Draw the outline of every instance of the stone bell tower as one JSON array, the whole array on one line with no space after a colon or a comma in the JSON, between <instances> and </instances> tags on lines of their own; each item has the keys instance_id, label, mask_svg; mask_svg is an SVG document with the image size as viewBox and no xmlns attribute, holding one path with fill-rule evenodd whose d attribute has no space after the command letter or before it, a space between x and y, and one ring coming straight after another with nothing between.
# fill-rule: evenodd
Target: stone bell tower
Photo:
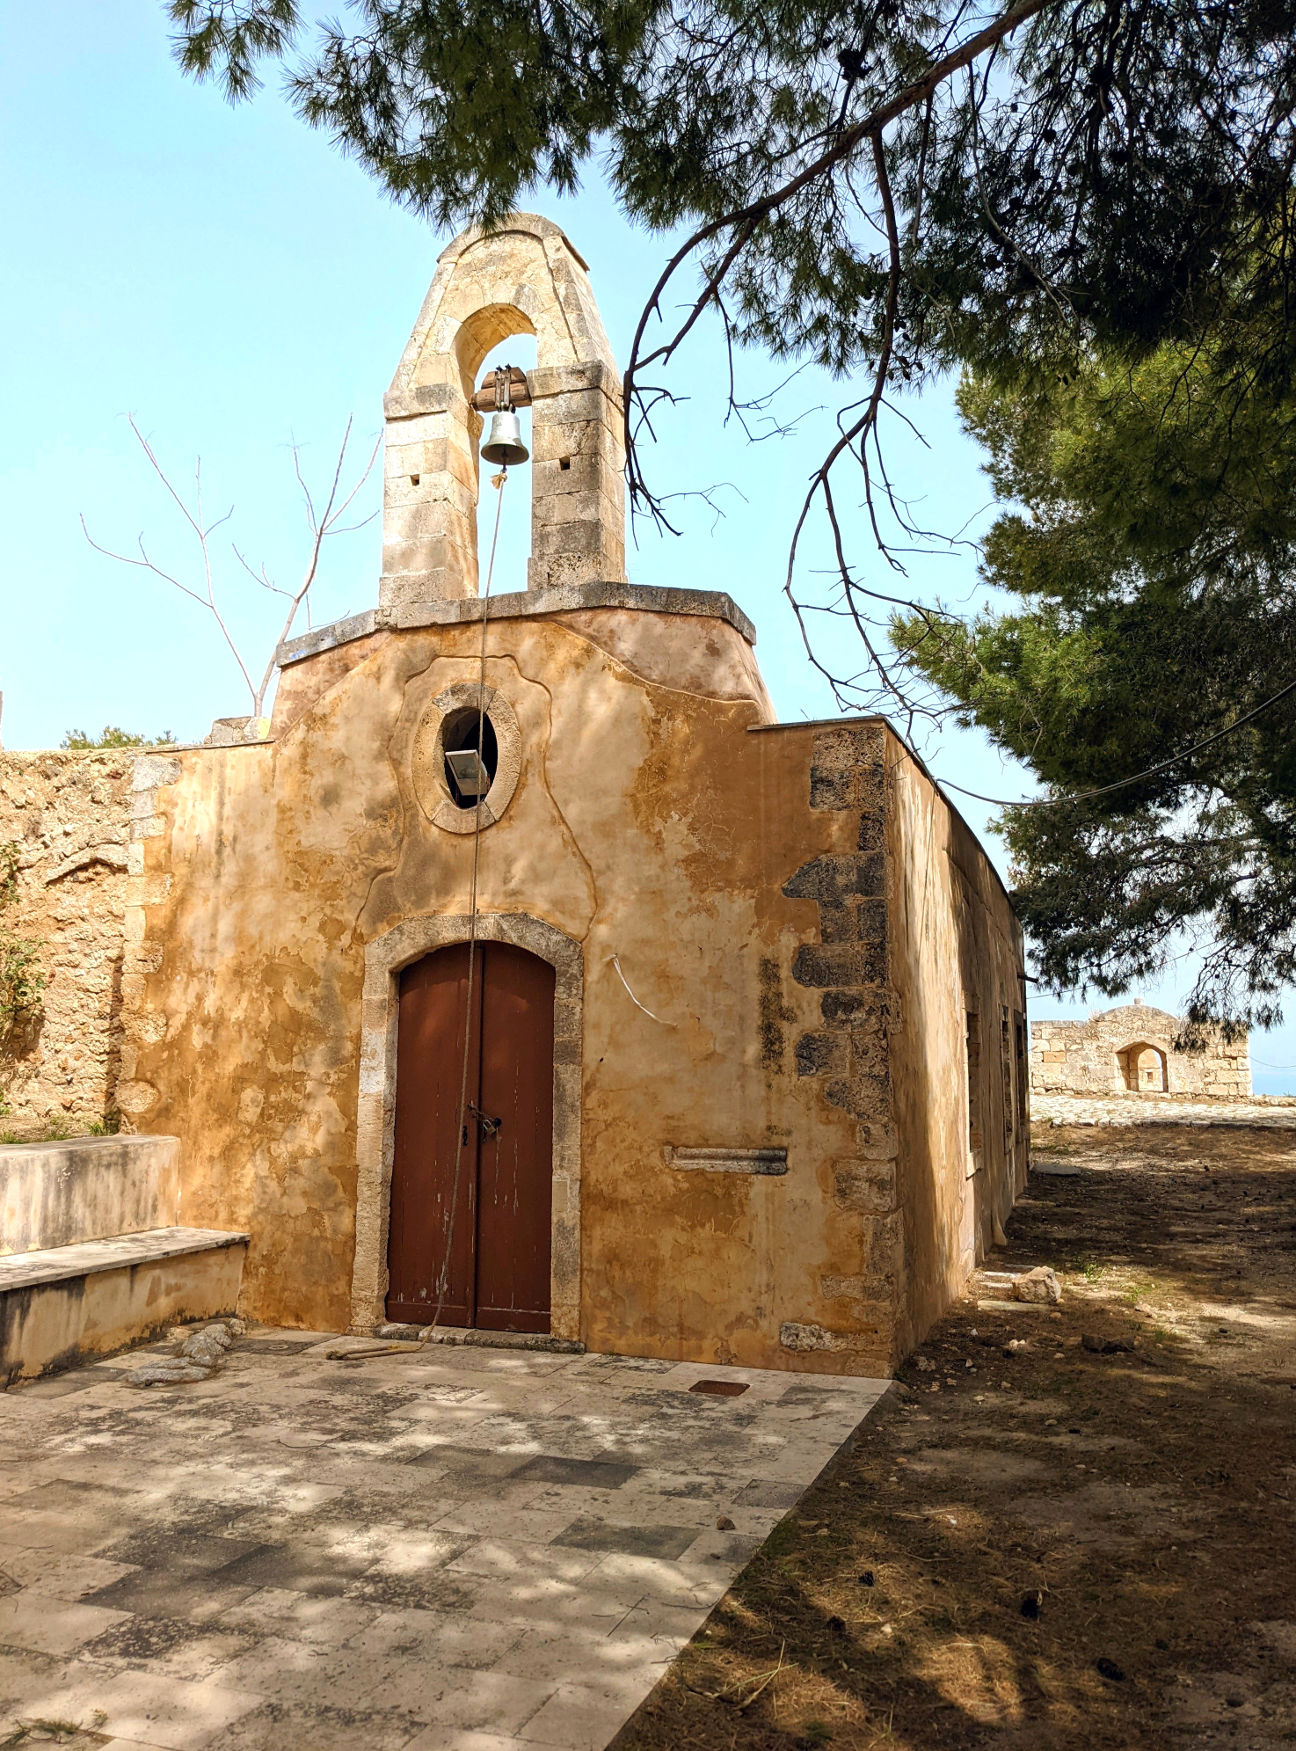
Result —
<instances>
[{"instance_id":1,"label":"stone bell tower","mask_svg":"<svg viewBox=\"0 0 1296 1751\"><path fill-rule=\"evenodd\" d=\"M489 235L474 226L444 249L417 322L386 397L383 563L379 603L398 622L418 605L473 597L479 592L476 526L482 417L471 404L477 373L490 350L512 334L532 334L537 340L537 367L527 375L532 411L532 535L527 588L625 582L623 406L621 384L583 262L558 225L534 214L513 214Z\"/></svg>"}]
</instances>

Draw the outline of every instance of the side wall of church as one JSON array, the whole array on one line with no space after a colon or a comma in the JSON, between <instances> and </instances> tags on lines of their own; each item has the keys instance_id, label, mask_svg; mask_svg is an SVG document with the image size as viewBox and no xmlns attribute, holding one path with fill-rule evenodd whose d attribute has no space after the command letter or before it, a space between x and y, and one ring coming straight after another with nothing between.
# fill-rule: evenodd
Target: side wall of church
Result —
<instances>
[{"instance_id":1,"label":"side wall of church","mask_svg":"<svg viewBox=\"0 0 1296 1751\"><path fill-rule=\"evenodd\" d=\"M902 1306L901 1354L917 1343L986 1255L1026 1182L1029 1138L1023 936L1002 884L974 835L897 737L887 734L886 763L893 993L889 1021L905 1290Z\"/></svg>"},{"instance_id":2,"label":"side wall of church","mask_svg":"<svg viewBox=\"0 0 1296 1751\"><path fill-rule=\"evenodd\" d=\"M12 845L16 853L14 892L8 904L0 893L0 958L15 939L37 944L34 969L45 981L35 1004L16 1014L0 1013L0 1133L17 1140L84 1131L89 1125L113 1124L122 1039L122 978L125 967L133 773L137 758L128 750L0 753L0 851ZM8 863L0 864L0 884Z\"/></svg>"}]
</instances>

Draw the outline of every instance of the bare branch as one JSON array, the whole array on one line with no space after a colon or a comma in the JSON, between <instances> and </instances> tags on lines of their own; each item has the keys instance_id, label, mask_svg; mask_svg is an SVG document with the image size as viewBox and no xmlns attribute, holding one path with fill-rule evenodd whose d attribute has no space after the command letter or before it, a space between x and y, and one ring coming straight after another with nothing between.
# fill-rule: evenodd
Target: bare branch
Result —
<instances>
[{"instance_id":1,"label":"bare branch","mask_svg":"<svg viewBox=\"0 0 1296 1751\"><path fill-rule=\"evenodd\" d=\"M231 550L243 568L258 584L275 594L289 597L291 592L273 582L267 575L264 563L259 571L252 566L235 544L231 543Z\"/></svg>"},{"instance_id":2,"label":"bare branch","mask_svg":"<svg viewBox=\"0 0 1296 1751\"><path fill-rule=\"evenodd\" d=\"M648 360L668 359L718 290L734 261L757 227L802 190L826 177L836 166L852 156L865 141L880 138L885 127L908 112L927 103L943 83L995 47L1021 25L1056 0L1018 0L998 18L931 65L926 73L858 122L840 132L829 147L779 187L742 207L720 216L695 230L668 260L641 313L632 342L624 382L627 467L633 502L636 496L652 505L644 490L642 475L634 456L633 406L638 392L637 375ZM682 264L713 238L732 229L734 241L709 276L677 332L645 358L641 353L649 320L660 311L662 295Z\"/></svg>"},{"instance_id":3,"label":"bare branch","mask_svg":"<svg viewBox=\"0 0 1296 1751\"><path fill-rule=\"evenodd\" d=\"M317 575L321 547L330 534L343 532L336 526L369 478L381 448L382 432L377 436L364 468L349 491L338 501L341 479L354 421L348 418L339 449L327 499L321 516L316 516L314 503L301 474L298 447L293 448L294 470L305 497L311 530L311 545L302 581L296 593L290 598L288 612L263 676L258 694L257 714L276 670L278 649L289 637L298 610L307 598ZM368 518L353 527L358 528L373 518Z\"/></svg>"},{"instance_id":4,"label":"bare branch","mask_svg":"<svg viewBox=\"0 0 1296 1751\"><path fill-rule=\"evenodd\" d=\"M120 563L147 570L210 612L243 677L252 705L252 716L259 719L275 672L277 647L289 636L294 619L316 580L322 545L330 535L355 531L372 520L372 515L347 525L341 521L372 473L382 440L379 433L364 467L349 490L343 491L342 478L353 422L348 419L322 510L318 510L301 468L299 447L293 445L293 468L306 505L310 545L302 582L293 592L271 581L264 563L256 569L233 542L230 547L240 567L263 588L288 600L289 610L258 686L253 680L217 600L210 536L233 517L233 507L210 523L204 519L201 458L196 463L192 504L175 486L132 415L127 417L130 427L152 469L198 545L202 587L196 588L150 559L142 535L138 538L139 558L104 546L91 536L83 515L80 521L86 540L96 551Z\"/></svg>"},{"instance_id":5,"label":"bare branch","mask_svg":"<svg viewBox=\"0 0 1296 1751\"><path fill-rule=\"evenodd\" d=\"M657 384L650 389L639 380L650 364L668 364L705 312L713 308L721 320L728 362L728 412L752 439L735 384L734 345L737 334L726 303L725 288L761 227L796 198L818 190L832 196L836 177L861 218L885 239L887 270L869 393L852 420L849 407L839 417L839 434L813 476L790 540L785 592L794 611L809 661L824 676L840 705L858 708L858 699L885 701L911 718L915 710L937 716L934 694L920 704L898 678L906 664L890 647L889 614L897 609L919 616L928 627L945 623L943 612L863 584L850 567L830 474L849 452L861 471L863 508L881 562L903 578L906 567L880 522L883 512L915 540L926 536L894 491L882 458L878 426L892 369L908 381L912 366L897 349L897 321L903 277L902 239L887 168L884 141L888 126L911 114L919 134L919 179L908 222L915 235L921 219L927 160L935 125L937 93L961 72L991 61L1013 31L1059 0L1019 0L960 43L952 42L962 8L925 72L850 125L845 125L851 80L834 127L805 138L788 156L816 152L780 185L697 228L669 258L640 314L624 378L626 465L632 516L645 512L660 530L678 533L645 478L637 444L642 435L654 436L652 410L673 397ZM827 512L841 594L836 610L852 621L864 645L874 682L862 689L859 677L835 676L812 649L806 617L808 605L796 598L794 572L807 523L816 503ZM662 340L650 348L646 339L651 321L662 317L663 298L682 265L701 253L706 257L700 287ZM863 199L853 174L857 157L861 166L871 158L873 188ZM846 216L833 197L823 224L844 224ZM799 208L795 222L806 222Z\"/></svg>"}]
</instances>

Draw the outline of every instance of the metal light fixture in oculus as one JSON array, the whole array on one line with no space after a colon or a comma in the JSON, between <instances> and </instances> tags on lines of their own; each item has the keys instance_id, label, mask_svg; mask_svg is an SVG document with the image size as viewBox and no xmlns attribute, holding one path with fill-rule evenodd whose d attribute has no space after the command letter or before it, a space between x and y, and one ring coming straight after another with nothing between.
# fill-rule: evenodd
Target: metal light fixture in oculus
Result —
<instances>
[{"instance_id":1,"label":"metal light fixture in oculus","mask_svg":"<svg viewBox=\"0 0 1296 1751\"><path fill-rule=\"evenodd\" d=\"M491 777L476 748L447 750L445 754L446 765L460 794L466 798L475 799L486 795L491 786Z\"/></svg>"}]
</instances>

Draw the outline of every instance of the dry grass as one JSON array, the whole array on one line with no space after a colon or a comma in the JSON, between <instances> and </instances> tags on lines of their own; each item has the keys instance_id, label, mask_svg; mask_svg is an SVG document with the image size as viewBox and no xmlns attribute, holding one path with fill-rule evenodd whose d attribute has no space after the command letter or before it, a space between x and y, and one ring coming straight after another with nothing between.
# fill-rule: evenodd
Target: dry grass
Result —
<instances>
[{"instance_id":1,"label":"dry grass","mask_svg":"<svg viewBox=\"0 0 1296 1751\"><path fill-rule=\"evenodd\" d=\"M616 1751L780 1751L825 1746L861 1751L1101 1751L1271 1751L1296 1745L1296 1546L1291 1535L1296 1476L1296 1133L1154 1127L1039 1131L1035 1161L1080 1166L1078 1177L1033 1176L994 1269L1050 1263L1064 1275L1064 1305L1053 1313L978 1309L976 1287L938 1326L902 1373L903 1386L781 1526L615 1742ZM1123 1346L1096 1353L1083 1347L1084 1336Z\"/></svg>"}]
</instances>

